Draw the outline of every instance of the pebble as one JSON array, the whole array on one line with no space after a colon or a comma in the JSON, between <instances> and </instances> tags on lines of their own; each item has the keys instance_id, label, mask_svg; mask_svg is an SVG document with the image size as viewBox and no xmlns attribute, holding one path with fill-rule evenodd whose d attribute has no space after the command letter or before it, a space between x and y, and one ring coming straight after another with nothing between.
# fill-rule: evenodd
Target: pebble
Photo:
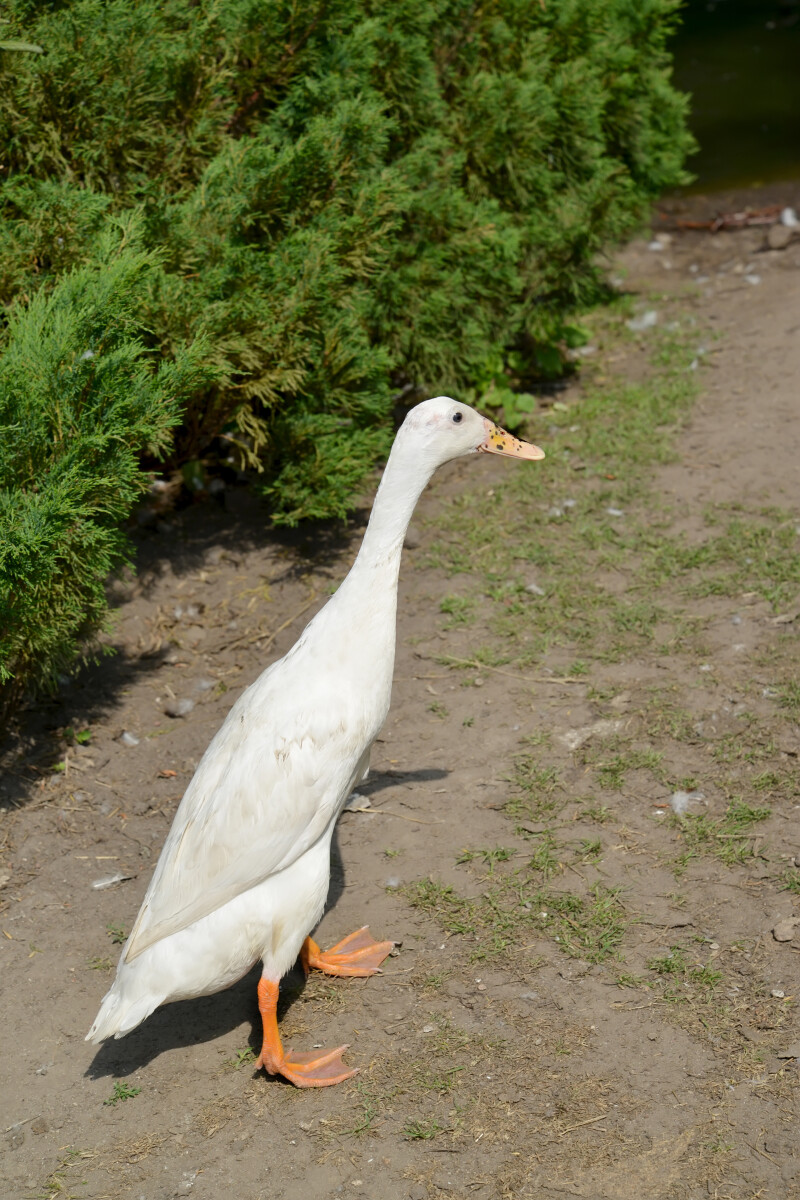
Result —
<instances>
[{"instance_id":1,"label":"pebble","mask_svg":"<svg viewBox=\"0 0 800 1200\"><path fill-rule=\"evenodd\" d=\"M617 517L621 517L624 515L624 511L614 507L607 507L606 512L609 516L617 518Z\"/></svg>"},{"instance_id":2,"label":"pebble","mask_svg":"<svg viewBox=\"0 0 800 1200\"><path fill-rule=\"evenodd\" d=\"M195 702L187 698L182 699L168 700L164 705L164 713L173 718L182 718L188 715L192 711L195 706Z\"/></svg>"},{"instance_id":3,"label":"pebble","mask_svg":"<svg viewBox=\"0 0 800 1200\"><path fill-rule=\"evenodd\" d=\"M744 281L751 285L757 285L761 283L761 275L751 273L743 275Z\"/></svg>"},{"instance_id":4,"label":"pebble","mask_svg":"<svg viewBox=\"0 0 800 1200\"><path fill-rule=\"evenodd\" d=\"M785 248L793 238L794 231L792 228L782 224L777 224L770 227L767 234L767 244L770 250L781 250Z\"/></svg>"},{"instance_id":5,"label":"pebble","mask_svg":"<svg viewBox=\"0 0 800 1200\"><path fill-rule=\"evenodd\" d=\"M774 927L772 931L774 939L779 942L788 942L793 940L797 926L800 926L800 918L794 917L788 917L778 922Z\"/></svg>"},{"instance_id":6,"label":"pebble","mask_svg":"<svg viewBox=\"0 0 800 1200\"><path fill-rule=\"evenodd\" d=\"M129 748L132 748L140 744L140 740L137 736L126 730L122 732L118 739L121 744Z\"/></svg>"},{"instance_id":7,"label":"pebble","mask_svg":"<svg viewBox=\"0 0 800 1200\"><path fill-rule=\"evenodd\" d=\"M639 316L631 319L626 322L628 329L634 332L642 332L655 326L658 322L658 314L656 310L649 310Z\"/></svg>"},{"instance_id":8,"label":"pebble","mask_svg":"<svg viewBox=\"0 0 800 1200\"><path fill-rule=\"evenodd\" d=\"M543 596L546 594L544 589L534 583L531 583L525 586L525 591L532 595Z\"/></svg>"}]
</instances>

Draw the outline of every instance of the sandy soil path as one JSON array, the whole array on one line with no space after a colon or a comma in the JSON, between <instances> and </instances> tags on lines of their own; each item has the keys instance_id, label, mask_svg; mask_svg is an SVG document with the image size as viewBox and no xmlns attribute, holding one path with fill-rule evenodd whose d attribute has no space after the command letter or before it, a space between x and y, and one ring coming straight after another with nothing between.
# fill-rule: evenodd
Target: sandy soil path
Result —
<instances>
[{"instance_id":1,"label":"sandy soil path","mask_svg":"<svg viewBox=\"0 0 800 1200\"><path fill-rule=\"evenodd\" d=\"M453 573L454 513L463 499L491 501L516 464L462 462L441 473L421 503L402 573L397 677L393 708L363 793L370 808L341 818L328 911L317 936L324 946L368 920L375 934L403 942L379 980L289 980L281 1019L284 1039L297 1045L352 1043L348 1058L362 1069L354 1084L306 1094L252 1072L256 975L218 996L160 1011L130 1037L96 1051L82 1041L116 961L118 931L129 930L182 789L232 701L270 660L284 652L351 562L361 531L273 540L242 495L172 516L142 533L139 581L116 584L118 654L23 717L0 783L0 968L2 1197L216 1198L375 1196L379 1198L577 1196L610 1200L797 1195L800 934L778 942L771 931L800 912L800 696L793 692L800 626L800 576L792 595L788 540L800 532L800 243L763 253L761 230L679 236L658 252L636 241L618 259L635 313L657 311L658 325L695 319L700 396L678 436L678 458L654 469L651 504L636 519L683 547L709 547L729 520L750 522L680 595L663 573L656 602L667 612L620 650L554 636L532 663L502 662L453 671L442 658L473 662L495 620L526 620L480 571ZM762 528L782 546L780 593L740 584ZM638 605L646 548L642 542L609 565L608 595ZM523 600L549 606L561 586L544 561L520 565ZM614 373L647 378L648 331L615 350ZM668 799L681 783L702 793L685 825L673 822ZM656 644L670 620L686 630L667 653ZM553 518L537 499L527 515L531 531ZM697 587L723 567L731 586ZM86 744L70 743L64 728L92 731ZM570 412L583 393L575 386L560 401ZM192 702L183 718L165 715L180 700ZM542 416L536 440L556 440ZM589 373L611 371L600 351ZM124 881L99 889L96 881L119 873Z\"/></svg>"}]
</instances>

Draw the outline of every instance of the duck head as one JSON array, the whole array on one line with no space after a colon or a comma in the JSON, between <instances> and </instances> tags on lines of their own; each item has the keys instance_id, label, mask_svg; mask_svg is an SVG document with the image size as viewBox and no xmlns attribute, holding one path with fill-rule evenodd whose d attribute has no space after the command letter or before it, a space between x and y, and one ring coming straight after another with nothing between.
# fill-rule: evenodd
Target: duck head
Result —
<instances>
[{"instance_id":1,"label":"duck head","mask_svg":"<svg viewBox=\"0 0 800 1200\"><path fill-rule=\"evenodd\" d=\"M535 445L518 439L469 406L446 396L439 396L415 406L408 414L402 428L403 434L418 445L420 453L428 460L435 459L434 466L438 466L452 459L474 452L489 453L529 460L542 460L545 452Z\"/></svg>"}]
</instances>

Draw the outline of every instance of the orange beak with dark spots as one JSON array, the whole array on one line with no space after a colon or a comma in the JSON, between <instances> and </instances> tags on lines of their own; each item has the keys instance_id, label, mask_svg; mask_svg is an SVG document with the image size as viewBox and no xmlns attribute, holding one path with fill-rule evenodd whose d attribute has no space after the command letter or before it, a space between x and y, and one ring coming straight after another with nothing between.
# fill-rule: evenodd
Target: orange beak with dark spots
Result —
<instances>
[{"instance_id":1,"label":"orange beak with dark spots","mask_svg":"<svg viewBox=\"0 0 800 1200\"><path fill-rule=\"evenodd\" d=\"M493 423L488 418L484 418L486 433L485 439L478 447L479 451L523 459L532 460L540 460L545 458L545 452L535 445L518 439Z\"/></svg>"}]
</instances>

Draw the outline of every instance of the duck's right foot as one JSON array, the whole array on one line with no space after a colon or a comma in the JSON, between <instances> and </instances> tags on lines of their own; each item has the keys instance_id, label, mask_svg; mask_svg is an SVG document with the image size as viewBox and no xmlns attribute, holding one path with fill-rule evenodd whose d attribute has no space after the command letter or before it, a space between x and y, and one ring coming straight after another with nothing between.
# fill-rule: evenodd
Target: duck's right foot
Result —
<instances>
[{"instance_id":1,"label":"duck's right foot","mask_svg":"<svg viewBox=\"0 0 800 1200\"><path fill-rule=\"evenodd\" d=\"M281 1075L298 1087L322 1087L337 1084L357 1074L357 1069L348 1068L342 1061L342 1054L348 1047L344 1045L332 1050L314 1050L307 1052L284 1052L277 1027L277 1007L279 983L262 977L258 985L258 1000L263 1026L262 1050L255 1064L255 1069L263 1069L270 1075Z\"/></svg>"},{"instance_id":2,"label":"duck's right foot","mask_svg":"<svg viewBox=\"0 0 800 1200\"><path fill-rule=\"evenodd\" d=\"M332 1050L315 1050L307 1052L298 1052L290 1051L277 1060L264 1061L264 1050L255 1064L256 1069L263 1068L270 1074L281 1075L298 1087L320 1087L338 1084L356 1075L359 1069L350 1069L343 1062L341 1056L348 1046L344 1045Z\"/></svg>"}]
</instances>

